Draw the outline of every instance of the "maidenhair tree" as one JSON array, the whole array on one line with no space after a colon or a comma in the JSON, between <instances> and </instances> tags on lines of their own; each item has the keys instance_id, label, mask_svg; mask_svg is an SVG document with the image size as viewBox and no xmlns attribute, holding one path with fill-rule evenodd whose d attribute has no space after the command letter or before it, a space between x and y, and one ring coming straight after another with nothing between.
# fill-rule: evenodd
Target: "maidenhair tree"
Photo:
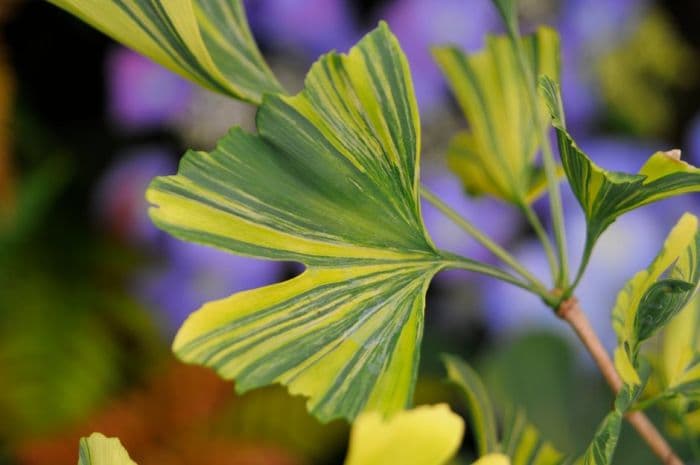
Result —
<instances>
[{"instance_id":1,"label":"maidenhair tree","mask_svg":"<svg viewBox=\"0 0 700 465\"><path fill-rule=\"evenodd\" d=\"M174 236L247 256L303 263L306 271L293 279L210 302L192 314L176 336L172 350L184 361L211 367L242 391L276 383L308 398L307 409L321 421L342 418L354 423L346 465L442 464L455 454L463 434L464 422L445 405L410 408L418 369L426 290L434 275L447 267L471 270L528 290L575 330L617 397L579 463L610 464L625 416L664 464L682 463L642 410L652 405L663 405L681 425L700 400L700 304L693 298L700 276L698 218L686 213L671 231L655 260L622 288L611 316L619 345L610 358L590 326L574 294L598 239L618 217L645 204L700 189L700 170L682 161L678 150L654 153L637 173L610 172L594 164L568 133L559 87L559 41L556 32L543 26L530 36L520 37L515 0L494 0L507 28L507 36L488 38L484 51L469 55L453 47L436 47L433 54L465 115L470 129L455 134L445 157L469 195L489 195L520 210L541 241L551 269L552 282L541 282L508 252L458 214L420 183L421 126L409 67L397 39L383 22L345 54L329 52L310 67L302 92L289 96L265 63L250 32L241 0L49 0L119 41L206 88L257 106L256 133L233 127L211 152L191 150L183 156L177 175L154 179L146 194L154 223ZM566 463L573 459L544 440L517 408L500 420L478 375L457 357L444 356L448 376L465 398L481 465ZM424 227L419 208L422 196L499 258L498 267L436 248ZM561 179L569 183L587 219L587 238L578 270L570 270L559 185ZM118 441L96 434L80 442L80 464L134 464ZM548 195L552 238L531 204L541 195ZM661 331L662 356L651 354L643 343ZM556 134L558 159L548 137L552 128Z\"/></svg>"}]
</instances>

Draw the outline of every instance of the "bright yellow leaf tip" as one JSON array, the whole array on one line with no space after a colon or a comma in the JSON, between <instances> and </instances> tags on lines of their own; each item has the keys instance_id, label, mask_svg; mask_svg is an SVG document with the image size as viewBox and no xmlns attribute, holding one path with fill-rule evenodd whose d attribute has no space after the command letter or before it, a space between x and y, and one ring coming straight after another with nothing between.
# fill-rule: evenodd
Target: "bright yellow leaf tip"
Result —
<instances>
[{"instance_id":1,"label":"bright yellow leaf tip","mask_svg":"<svg viewBox=\"0 0 700 465\"><path fill-rule=\"evenodd\" d=\"M381 414L374 412L364 413L357 418L351 433L349 451L345 465L386 465L390 464L413 465L442 465L454 456L460 445L464 431L464 423L461 417L452 412L446 404L431 406L423 406L398 413L386 421ZM481 465L506 465L508 462L496 461L477 462Z\"/></svg>"},{"instance_id":2,"label":"bright yellow leaf tip","mask_svg":"<svg viewBox=\"0 0 700 465\"><path fill-rule=\"evenodd\" d=\"M508 456L501 454L489 454L489 455L482 457L477 461L472 463L472 465L511 465L511 462Z\"/></svg>"},{"instance_id":3,"label":"bright yellow leaf tip","mask_svg":"<svg viewBox=\"0 0 700 465\"><path fill-rule=\"evenodd\" d=\"M93 433L88 437L80 440L78 465L137 465L130 457L118 438L108 438L100 433Z\"/></svg>"}]
</instances>

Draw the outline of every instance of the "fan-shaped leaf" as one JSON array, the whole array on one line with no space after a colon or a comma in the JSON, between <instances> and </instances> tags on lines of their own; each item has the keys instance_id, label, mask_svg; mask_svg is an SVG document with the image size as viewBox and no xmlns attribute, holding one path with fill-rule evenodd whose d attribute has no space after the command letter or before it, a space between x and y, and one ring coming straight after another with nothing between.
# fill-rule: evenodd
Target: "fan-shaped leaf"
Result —
<instances>
[{"instance_id":1,"label":"fan-shaped leaf","mask_svg":"<svg viewBox=\"0 0 700 465\"><path fill-rule=\"evenodd\" d=\"M563 166L574 193L582 207L587 219L588 233L586 249L588 254L598 238L615 219L624 213L658 200L685 193L700 191L700 170L680 160L680 151L657 152L647 161L637 174L631 174L608 171L597 166L580 149L566 130L558 84L544 75L540 80L540 85L551 114L553 125L556 130Z\"/></svg>"},{"instance_id":2,"label":"fan-shaped leaf","mask_svg":"<svg viewBox=\"0 0 700 465\"><path fill-rule=\"evenodd\" d=\"M411 410L398 413L389 420L385 420L376 412L363 414L358 417L352 429L348 456L345 465L385 465L391 463L410 465L443 465L458 451L464 431L464 421L449 409L445 404L432 406L422 406Z\"/></svg>"},{"instance_id":3,"label":"fan-shaped leaf","mask_svg":"<svg viewBox=\"0 0 700 465\"><path fill-rule=\"evenodd\" d=\"M419 210L418 171L419 121L406 59L385 23L345 55L327 54L311 68L304 91L293 97L267 95L257 115L258 136L234 128L212 153L190 152L183 158L178 175L154 180L146 196L155 206L150 213L156 224L178 237L215 246L240 254L272 259L300 261L309 267L301 276L283 283L246 292L204 306L185 323L174 342L174 350L184 361L212 366L225 378L236 378L239 391L273 383L284 383L294 393L310 396L309 407L322 421L338 417L353 418L365 408L390 413L406 407L411 399L422 332L425 289L434 273L447 264L425 233Z\"/></svg>"},{"instance_id":4,"label":"fan-shaped leaf","mask_svg":"<svg viewBox=\"0 0 700 465\"><path fill-rule=\"evenodd\" d=\"M137 465L130 458L128 453L117 438L108 438L100 433L94 433L87 437L80 440L78 465Z\"/></svg>"},{"instance_id":5,"label":"fan-shaped leaf","mask_svg":"<svg viewBox=\"0 0 700 465\"><path fill-rule=\"evenodd\" d=\"M468 191L474 194L488 194L517 204L532 201L544 190L541 176L537 175L534 159L538 148L538 133L532 118L526 85L519 70L517 53L508 37L488 37L486 50L469 56L454 46L434 49L434 55L456 96L470 126L470 130L459 133L451 142L448 154L450 167L459 175ZM541 28L534 35L521 39L536 74L559 75L559 40L556 32L548 28ZM542 104L543 117L547 108Z\"/></svg>"},{"instance_id":6,"label":"fan-shaped leaf","mask_svg":"<svg viewBox=\"0 0 700 465\"><path fill-rule=\"evenodd\" d=\"M93 0L49 0L120 42L185 77L190 79L207 88L243 100L258 104L264 92L280 92L281 87L265 63L250 32L241 0L125 0L115 1Z\"/></svg>"}]
</instances>

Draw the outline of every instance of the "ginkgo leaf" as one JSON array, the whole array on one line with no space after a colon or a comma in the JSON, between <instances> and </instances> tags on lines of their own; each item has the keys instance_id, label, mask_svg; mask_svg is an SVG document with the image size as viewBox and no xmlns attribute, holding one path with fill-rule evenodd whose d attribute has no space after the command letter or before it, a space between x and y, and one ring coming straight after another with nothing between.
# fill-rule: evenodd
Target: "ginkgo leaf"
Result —
<instances>
[{"instance_id":1,"label":"ginkgo leaf","mask_svg":"<svg viewBox=\"0 0 700 465\"><path fill-rule=\"evenodd\" d=\"M496 413L484 385L479 376L470 366L456 356L443 356L443 360L447 370L449 380L459 388L466 401L469 418L470 427L474 436L479 455L485 457L493 456L495 461L498 456L508 458L511 465L561 465L567 458L550 443L542 438L537 428L529 422L521 409L511 409L506 417L502 439L499 443L496 421Z\"/></svg>"},{"instance_id":2,"label":"ginkgo leaf","mask_svg":"<svg viewBox=\"0 0 700 465\"><path fill-rule=\"evenodd\" d=\"M687 304L698 284L700 277L700 260L697 252L700 247L700 233L697 216L685 213L669 234L661 250L648 268L637 273L625 286L618 296L612 314L613 326L617 334L619 345L615 353L615 364L625 383L634 385L639 384L639 377L636 373L636 360L640 343L651 336L668 322ZM668 277L663 276L670 269Z\"/></svg>"},{"instance_id":3,"label":"ginkgo leaf","mask_svg":"<svg viewBox=\"0 0 700 465\"><path fill-rule=\"evenodd\" d=\"M495 453L493 454L489 454L480 458L475 462L472 463L472 465L512 465L508 456L501 454Z\"/></svg>"},{"instance_id":4,"label":"ginkgo leaf","mask_svg":"<svg viewBox=\"0 0 700 465\"><path fill-rule=\"evenodd\" d=\"M108 438L100 433L92 433L89 437L80 439L78 465L137 465L130 457L128 453L117 438Z\"/></svg>"},{"instance_id":5,"label":"ginkgo leaf","mask_svg":"<svg viewBox=\"0 0 700 465\"><path fill-rule=\"evenodd\" d=\"M523 409L511 409L506 417L503 436L502 451L510 457L512 465L560 465L566 462L566 456L540 435L540 431L531 423L527 419Z\"/></svg>"},{"instance_id":6,"label":"ginkgo leaf","mask_svg":"<svg viewBox=\"0 0 700 465\"><path fill-rule=\"evenodd\" d=\"M647 204L666 198L686 193L700 191L700 169L680 160L680 151L658 152L652 155L637 174L607 171L593 163L588 157L576 144L566 128L559 87L552 79L544 76L540 80L540 85L551 114L552 123L556 130L562 163L573 192L581 205L587 220L587 231L586 256L589 255L598 237L622 214Z\"/></svg>"},{"instance_id":7,"label":"ginkgo leaf","mask_svg":"<svg viewBox=\"0 0 700 465\"><path fill-rule=\"evenodd\" d=\"M495 413L486 389L477 373L472 368L457 357L444 355L443 359L450 382L459 388L462 395L466 401L472 433L475 439L479 456L500 451Z\"/></svg>"},{"instance_id":8,"label":"ginkgo leaf","mask_svg":"<svg viewBox=\"0 0 700 465\"><path fill-rule=\"evenodd\" d=\"M622 422L623 414L617 410L613 410L605 418L596 431L594 438L584 454L581 465L610 465L616 448L620 433Z\"/></svg>"},{"instance_id":9,"label":"ginkgo leaf","mask_svg":"<svg viewBox=\"0 0 700 465\"><path fill-rule=\"evenodd\" d=\"M455 455L460 445L464 431L464 421L444 404L432 406L423 406L401 412L386 420L377 412L364 413L357 418L351 432L349 450L345 465L384 465L392 463L407 465L442 465ZM497 461L486 461L487 465L502 465Z\"/></svg>"},{"instance_id":10,"label":"ginkgo leaf","mask_svg":"<svg viewBox=\"0 0 700 465\"><path fill-rule=\"evenodd\" d=\"M48 0L71 13L125 45L145 55L173 71L207 88L239 99L258 104L264 92L280 92L282 88L268 67L259 51L248 26L242 0L125 0L115 1L93 0Z\"/></svg>"},{"instance_id":11,"label":"ginkgo leaf","mask_svg":"<svg viewBox=\"0 0 700 465\"><path fill-rule=\"evenodd\" d=\"M321 58L310 70L304 90L296 96L267 95L257 113L258 136L234 128L211 153L189 151L183 159L178 175L155 179L147 193L154 223L177 237L222 248L235 253L271 259L300 261L308 268L293 280L245 292L205 305L185 322L174 342L175 353L185 361L214 367L222 377L235 380L239 392L273 383L285 384L292 393L309 396L308 408L321 420L343 417L351 419L364 410L379 410L385 415L405 408L411 401L422 334L425 291L432 276L449 262L431 245L420 216L418 180L419 119L406 59L386 25L382 24L345 55L331 53Z\"/></svg>"},{"instance_id":12,"label":"ginkgo leaf","mask_svg":"<svg viewBox=\"0 0 700 465\"><path fill-rule=\"evenodd\" d=\"M668 391L681 393L687 396L700 399L700 294L696 294L689 304L668 324L664 331L661 348L659 373L662 380L662 388Z\"/></svg>"},{"instance_id":13,"label":"ginkgo leaf","mask_svg":"<svg viewBox=\"0 0 700 465\"><path fill-rule=\"evenodd\" d=\"M508 37L488 37L486 49L480 53L469 55L454 47L443 47L434 49L434 56L446 77L465 115L471 129L458 133L451 142L448 152L449 167L459 175L468 192L475 194L487 194L516 204L529 203L544 191L541 176L538 176L534 160L539 144L537 127L532 117L526 84L518 66L518 56ZM559 40L556 32L548 28L540 28L534 35L521 39L533 68L537 73L559 76ZM547 115L544 103L541 107L542 117Z\"/></svg>"}]
</instances>

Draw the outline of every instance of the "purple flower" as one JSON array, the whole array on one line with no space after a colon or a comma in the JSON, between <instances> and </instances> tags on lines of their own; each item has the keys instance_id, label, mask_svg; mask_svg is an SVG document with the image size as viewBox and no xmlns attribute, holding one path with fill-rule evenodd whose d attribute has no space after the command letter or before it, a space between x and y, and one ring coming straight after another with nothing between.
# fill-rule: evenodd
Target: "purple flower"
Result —
<instances>
[{"instance_id":1,"label":"purple flower","mask_svg":"<svg viewBox=\"0 0 700 465\"><path fill-rule=\"evenodd\" d=\"M411 68L417 99L422 110L428 111L445 102L448 95L445 82L431 55L431 47L450 44L463 48L468 52L474 52L483 47L485 34L493 30L498 23L497 12L489 0L474 0L467 2L460 0L395 0L380 12L379 18L385 19L398 38L402 48L406 54Z\"/></svg>"},{"instance_id":2,"label":"purple flower","mask_svg":"<svg viewBox=\"0 0 700 465\"><path fill-rule=\"evenodd\" d=\"M171 333L180 326L186 316L207 301L222 298L235 292L276 282L281 269L280 263L236 256L213 248L185 242L167 235L155 227L148 216L148 206L144 194L153 177L174 174L175 163L164 150L156 147L143 147L126 153L112 166L96 188L95 207L98 220L111 232L126 242L149 252L154 259L154 263L135 273L132 289L138 298L163 321L165 332Z\"/></svg>"},{"instance_id":3,"label":"purple flower","mask_svg":"<svg viewBox=\"0 0 700 465\"><path fill-rule=\"evenodd\" d=\"M478 198L468 197L462 187L460 180L455 176L445 171L436 169L426 170L423 176L423 183L447 204L498 243L504 244L513 238L518 229L519 219L515 211L510 207L494 199L486 197ZM454 252L469 258L485 262L494 262L495 260L491 253L478 243L432 205L423 200L422 205L422 211L425 224L431 237L437 246L443 249ZM450 271L438 275L440 279L456 279L458 274L463 277L460 273L454 273Z\"/></svg>"},{"instance_id":4,"label":"purple flower","mask_svg":"<svg viewBox=\"0 0 700 465\"><path fill-rule=\"evenodd\" d=\"M279 262L261 260L238 256L206 246L186 242L167 236L165 242L163 263L159 266L145 271L134 284L137 293L148 306L157 312L168 333L172 333L180 327L187 316L209 301L220 299L239 291L250 289L278 282L282 267Z\"/></svg>"},{"instance_id":5,"label":"purple flower","mask_svg":"<svg viewBox=\"0 0 700 465\"><path fill-rule=\"evenodd\" d=\"M148 146L124 152L119 158L108 170L95 188L94 208L98 221L113 235L126 242L142 246L154 244L161 233L154 227L147 213L148 206L144 196L147 186L155 176L173 174L175 170L175 163L165 150L158 147Z\"/></svg>"},{"instance_id":6,"label":"purple flower","mask_svg":"<svg viewBox=\"0 0 700 465\"><path fill-rule=\"evenodd\" d=\"M564 2L556 26L562 38L562 90L568 126L572 129L582 129L590 125L601 104L601 98L596 81L596 60L607 50L619 43L635 29L648 4L647 0L570 0Z\"/></svg>"},{"instance_id":7,"label":"purple flower","mask_svg":"<svg viewBox=\"0 0 700 465\"><path fill-rule=\"evenodd\" d=\"M184 79L143 56L120 46L111 51L107 56L106 65L108 100L108 110L112 121L125 130L141 130L162 126L169 123L186 109L192 93L193 85Z\"/></svg>"},{"instance_id":8,"label":"purple flower","mask_svg":"<svg viewBox=\"0 0 700 465\"><path fill-rule=\"evenodd\" d=\"M700 165L700 114L697 114L690 123L686 136L686 146L683 152L683 158L689 162L696 166Z\"/></svg>"},{"instance_id":9,"label":"purple flower","mask_svg":"<svg viewBox=\"0 0 700 465\"><path fill-rule=\"evenodd\" d=\"M273 47L291 49L305 54L311 59L316 59L319 54L335 49L345 51L358 39L359 34L354 24L354 20L346 1L342 0L255 0L246 3L252 29Z\"/></svg>"}]
</instances>

